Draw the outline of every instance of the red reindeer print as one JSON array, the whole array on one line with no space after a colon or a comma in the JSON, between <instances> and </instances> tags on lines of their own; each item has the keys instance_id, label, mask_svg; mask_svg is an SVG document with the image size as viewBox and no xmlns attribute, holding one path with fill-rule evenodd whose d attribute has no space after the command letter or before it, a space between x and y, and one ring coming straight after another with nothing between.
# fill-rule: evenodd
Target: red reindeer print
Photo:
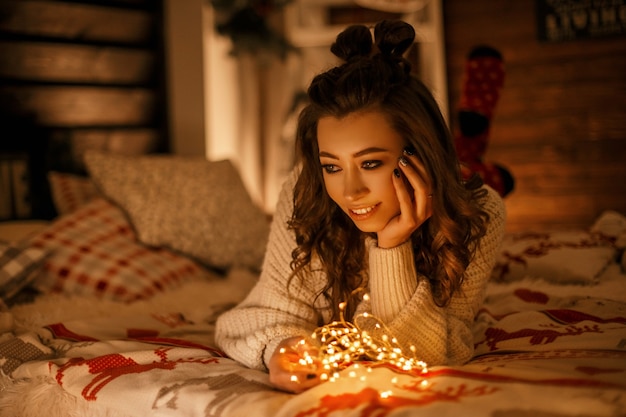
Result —
<instances>
[{"instance_id":1,"label":"red reindeer print","mask_svg":"<svg viewBox=\"0 0 626 417\"><path fill-rule=\"evenodd\" d=\"M522 288L517 289L513 292L518 298L528 303L547 304L549 300L549 296L543 292L533 291L528 289Z\"/></svg>"},{"instance_id":2,"label":"red reindeer print","mask_svg":"<svg viewBox=\"0 0 626 417\"><path fill-rule=\"evenodd\" d=\"M583 321L589 321L602 324L608 324L612 323L626 325L626 317L621 317L617 316L608 318L603 318L579 311L568 309L552 309L544 311L544 313L556 322L567 324L576 324Z\"/></svg>"},{"instance_id":3,"label":"red reindeer print","mask_svg":"<svg viewBox=\"0 0 626 417\"><path fill-rule=\"evenodd\" d=\"M395 410L402 407L423 407L440 401L451 402L458 402L464 398L471 397L490 395L499 389L486 386L482 386L470 389L464 384L454 387L450 387L440 390L435 390L433 386L426 390L418 388L420 394L419 398L412 398L397 396L382 397L378 391L372 388L366 388L356 393L347 393L336 395L326 395L321 398L318 406L298 413L295 417L305 417L309 416L322 417L329 417L338 411L347 410L353 410L366 403L368 405L360 411L360 417L385 417Z\"/></svg>"},{"instance_id":4,"label":"red reindeer print","mask_svg":"<svg viewBox=\"0 0 626 417\"><path fill-rule=\"evenodd\" d=\"M173 370L180 363L190 362L195 363L211 363L217 361L215 358L190 360L181 359L174 361L168 360L167 352L172 348L160 348L153 351L157 360L146 364L141 364L129 357L124 356L120 354L110 354L86 360L81 358L73 358L58 369L56 376L56 380L59 385L63 386L63 379L69 369L83 366L87 366L87 372L95 376L91 382L84 387L81 393L84 398L89 401L96 401L97 395L103 388L114 380L125 375L137 374L157 369Z\"/></svg>"},{"instance_id":5,"label":"red reindeer print","mask_svg":"<svg viewBox=\"0 0 626 417\"><path fill-rule=\"evenodd\" d=\"M186 319L183 314L177 313L161 314L154 313L150 315L156 320L172 328L174 328L187 325L194 324L193 322Z\"/></svg>"},{"instance_id":6,"label":"red reindeer print","mask_svg":"<svg viewBox=\"0 0 626 417\"><path fill-rule=\"evenodd\" d=\"M507 276L511 271L511 265L517 265L527 269L528 266L528 259L542 257L548 255L551 251L566 248L575 249L588 248L592 248L604 246L615 246L615 238L603 235L602 233L593 233L586 237L576 241L567 241L551 240L550 234L534 233L518 235L516 241L528 239L537 240L522 250L520 253L514 254L506 250L502 252L502 259L498 261L494 267L495 281L504 281Z\"/></svg>"},{"instance_id":7,"label":"red reindeer print","mask_svg":"<svg viewBox=\"0 0 626 417\"><path fill-rule=\"evenodd\" d=\"M590 376L594 376L599 374L616 373L626 373L626 369L618 368L603 368L587 366L579 366L575 368L575 370Z\"/></svg>"},{"instance_id":8,"label":"red reindeer print","mask_svg":"<svg viewBox=\"0 0 626 417\"><path fill-rule=\"evenodd\" d=\"M98 339L86 335L82 335L74 332L68 329L64 324L60 323L57 323L45 326L45 327L51 331L56 338L60 338L72 341L85 342L97 342Z\"/></svg>"},{"instance_id":9,"label":"red reindeer print","mask_svg":"<svg viewBox=\"0 0 626 417\"><path fill-rule=\"evenodd\" d=\"M551 329L538 329L526 328L511 332L498 328L491 327L485 330L485 340L476 344L478 346L485 344L493 351L497 350L498 343L510 340L525 338L530 338L530 345L536 345L553 343L557 338L565 336L573 336L585 333L603 333L597 326L584 326L580 327L572 326L568 326L561 332Z\"/></svg>"}]
</instances>

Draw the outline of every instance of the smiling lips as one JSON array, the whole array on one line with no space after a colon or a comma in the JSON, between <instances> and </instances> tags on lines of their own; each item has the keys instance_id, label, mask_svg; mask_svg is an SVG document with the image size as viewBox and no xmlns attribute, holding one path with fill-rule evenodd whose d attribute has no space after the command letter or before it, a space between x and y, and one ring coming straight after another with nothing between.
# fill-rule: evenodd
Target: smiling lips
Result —
<instances>
[{"instance_id":1,"label":"smiling lips","mask_svg":"<svg viewBox=\"0 0 626 417\"><path fill-rule=\"evenodd\" d=\"M373 215L373 214L379 206L380 203L375 205L371 206L352 209L349 209L350 216L355 220L364 220L368 218Z\"/></svg>"}]
</instances>

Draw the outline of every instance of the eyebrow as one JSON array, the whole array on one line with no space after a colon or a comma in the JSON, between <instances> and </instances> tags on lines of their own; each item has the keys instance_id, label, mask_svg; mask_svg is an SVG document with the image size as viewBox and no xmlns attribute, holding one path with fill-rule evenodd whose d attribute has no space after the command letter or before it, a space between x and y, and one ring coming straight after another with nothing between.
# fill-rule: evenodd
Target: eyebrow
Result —
<instances>
[{"instance_id":1,"label":"eyebrow","mask_svg":"<svg viewBox=\"0 0 626 417\"><path fill-rule=\"evenodd\" d=\"M358 157L366 155L371 153L390 152L388 149L381 148L375 147L371 147L362 150L354 154L353 153L353 157ZM330 153L324 151L320 151L319 156L322 157L326 157L334 159L339 159L338 157Z\"/></svg>"}]
</instances>

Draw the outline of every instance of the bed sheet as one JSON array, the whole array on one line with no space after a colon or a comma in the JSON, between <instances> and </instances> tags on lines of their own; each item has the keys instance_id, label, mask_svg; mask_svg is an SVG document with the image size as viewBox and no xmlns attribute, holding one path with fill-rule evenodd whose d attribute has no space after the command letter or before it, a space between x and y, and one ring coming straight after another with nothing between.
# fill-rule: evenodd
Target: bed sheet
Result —
<instances>
[{"instance_id":1,"label":"bed sheet","mask_svg":"<svg viewBox=\"0 0 626 417\"><path fill-rule=\"evenodd\" d=\"M430 366L426 373L401 371L388 365L369 362L355 363L342 370L339 378L297 395L276 391L270 384L266 373L246 368L228 358L216 348L212 338L216 316L229 305L210 305L198 295L214 291L215 282L195 282L167 294L167 302L155 300L126 308L114 303L98 307L93 314L67 311L70 302L60 298L15 310L16 320L24 322L20 334L4 337L0 350L4 357L2 363L13 384L6 385L0 403L0 416L19 416L11 404L36 386L40 395L31 401L30 410L42 409L45 416L67 415L79 409L84 416L256 416L260 417L351 416L469 416L617 416L626 414L626 296L623 291L625 276L615 269L594 286L556 285L535 279L490 285L485 304L477 318L475 329L476 356L463 366ZM32 311L38 307L39 314L52 306L58 314L49 314L47 325L44 317L32 320ZM71 401L58 402L60 393ZM16 350L27 356L15 358ZM173 311L172 306L185 306Z\"/></svg>"}]
</instances>

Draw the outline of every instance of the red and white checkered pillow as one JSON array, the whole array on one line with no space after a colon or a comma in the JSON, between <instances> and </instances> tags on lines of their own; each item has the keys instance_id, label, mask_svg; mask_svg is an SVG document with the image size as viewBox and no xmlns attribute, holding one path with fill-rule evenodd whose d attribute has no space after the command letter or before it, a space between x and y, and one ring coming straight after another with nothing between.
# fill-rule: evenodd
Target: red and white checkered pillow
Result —
<instances>
[{"instance_id":1,"label":"red and white checkered pillow","mask_svg":"<svg viewBox=\"0 0 626 417\"><path fill-rule=\"evenodd\" d=\"M101 195L90 178L71 174L52 171L48 173L48 180L50 185L53 202L58 214L61 215L67 214L81 207L88 202Z\"/></svg>"},{"instance_id":2,"label":"red and white checkered pillow","mask_svg":"<svg viewBox=\"0 0 626 417\"><path fill-rule=\"evenodd\" d=\"M130 224L121 209L104 199L98 198L71 213L56 220L52 225L33 237L31 241L32 245L50 252L41 275L35 284L36 288L41 291L51 291L75 294L94 294L105 298L127 301L146 298L166 289L174 287L189 280L207 277L209 272L190 259L166 249L148 247L138 242Z\"/></svg>"}]
</instances>

